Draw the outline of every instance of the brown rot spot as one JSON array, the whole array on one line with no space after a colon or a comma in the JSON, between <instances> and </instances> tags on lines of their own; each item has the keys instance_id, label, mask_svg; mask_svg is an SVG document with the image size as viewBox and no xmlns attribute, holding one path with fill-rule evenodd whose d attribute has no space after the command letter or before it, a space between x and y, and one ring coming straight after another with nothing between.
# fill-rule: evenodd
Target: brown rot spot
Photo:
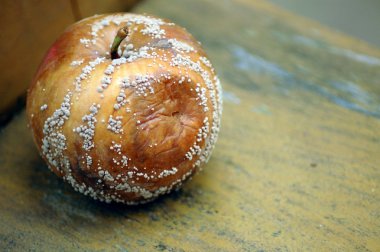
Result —
<instances>
[{"instance_id":1,"label":"brown rot spot","mask_svg":"<svg viewBox=\"0 0 380 252\"><path fill-rule=\"evenodd\" d=\"M152 84L154 88L155 92L144 99L138 99L136 102L136 111L144 111L136 116L136 119L142 123L136 129L134 136L133 148L135 152L132 159L137 167L155 167L156 171L160 171L171 167L177 167L185 160L185 155L193 144L196 139L199 128L203 125L204 113L198 109L199 106L196 93L191 91L192 87L191 83L184 85L179 84L180 76L172 76L168 79L164 78L157 79L157 82ZM154 106L154 111L150 108Z\"/></svg>"},{"instance_id":2,"label":"brown rot spot","mask_svg":"<svg viewBox=\"0 0 380 252\"><path fill-rule=\"evenodd\" d=\"M179 111L176 111L172 112L171 116L172 114L172 117L177 117L181 114L180 113Z\"/></svg>"}]
</instances>

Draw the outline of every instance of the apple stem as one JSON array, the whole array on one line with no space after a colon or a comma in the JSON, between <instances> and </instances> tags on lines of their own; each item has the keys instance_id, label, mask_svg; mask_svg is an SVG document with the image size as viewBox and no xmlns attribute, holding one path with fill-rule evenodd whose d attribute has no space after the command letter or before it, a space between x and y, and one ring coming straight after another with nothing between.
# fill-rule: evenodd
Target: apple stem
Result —
<instances>
[{"instance_id":1,"label":"apple stem","mask_svg":"<svg viewBox=\"0 0 380 252\"><path fill-rule=\"evenodd\" d=\"M116 36L115 37L111 47L111 58L114 59L120 58L120 56L118 53L118 48L122 41L127 37L129 32L128 33L128 29L125 25L125 27L119 29Z\"/></svg>"}]
</instances>

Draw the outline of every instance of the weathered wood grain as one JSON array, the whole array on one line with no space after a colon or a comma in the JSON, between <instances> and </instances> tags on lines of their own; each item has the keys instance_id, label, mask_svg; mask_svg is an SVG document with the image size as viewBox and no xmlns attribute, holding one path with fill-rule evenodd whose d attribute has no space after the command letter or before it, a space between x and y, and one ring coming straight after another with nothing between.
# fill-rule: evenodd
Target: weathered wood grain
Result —
<instances>
[{"instance_id":1,"label":"weathered wood grain","mask_svg":"<svg viewBox=\"0 0 380 252\"><path fill-rule=\"evenodd\" d=\"M223 125L216 149L207 167L181 190L151 204L140 207L101 204L76 193L52 174L39 157L27 129L24 114L19 115L0 134L0 248L4 250L73 251L318 251L380 251L380 51L362 42L331 31L313 22L292 15L262 1L161 0L144 2L136 11L150 13L168 18L185 27L201 41L220 75L224 90L224 106Z\"/></svg>"}]
</instances>

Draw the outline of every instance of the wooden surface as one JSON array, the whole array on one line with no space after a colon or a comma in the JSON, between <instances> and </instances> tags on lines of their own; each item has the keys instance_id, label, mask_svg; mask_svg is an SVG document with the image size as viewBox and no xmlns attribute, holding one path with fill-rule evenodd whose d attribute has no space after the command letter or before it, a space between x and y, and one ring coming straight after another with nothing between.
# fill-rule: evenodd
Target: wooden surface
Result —
<instances>
[{"instance_id":1,"label":"wooden surface","mask_svg":"<svg viewBox=\"0 0 380 252\"><path fill-rule=\"evenodd\" d=\"M220 76L224 89L224 114L219 142L207 167L181 190L148 205L137 207L101 204L75 192L52 174L38 155L26 126L25 114L21 112L0 134L0 251L24 251L28 249L39 251L314 251L380 251L380 51L354 39L335 33L312 22L292 15L262 1L236 0L224 1L176 0L145 1L135 12L146 12L168 18L185 27L202 42Z\"/></svg>"},{"instance_id":2,"label":"wooden surface","mask_svg":"<svg viewBox=\"0 0 380 252\"><path fill-rule=\"evenodd\" d=\"M0 68L2 72L0 76L0 94L2 99L0 101L0 123L7 118L8 111L12 109L16 102L17 98L23 95L31 82L33 76L47 49L63 31L67 26L75 22L75 17L69 0L19 0L15 1L11 0L2 0L0 10L0 28L1 32L0 49ZM83 18L99 13L106 12L113 12L130 9L138 0L75 0L79 9L80 13Z\"/></svg>"}]
</instances>

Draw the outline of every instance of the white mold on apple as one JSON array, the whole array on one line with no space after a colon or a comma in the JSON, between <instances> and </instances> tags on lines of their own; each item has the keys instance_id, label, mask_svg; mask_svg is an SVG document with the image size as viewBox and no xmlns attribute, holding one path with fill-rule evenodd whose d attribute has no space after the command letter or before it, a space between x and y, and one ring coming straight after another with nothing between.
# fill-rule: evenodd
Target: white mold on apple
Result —
<instances>
[{"instance_id":1,"label":"white mold on apple","mask_svg":"<svg viewBox=\"0 0 380 252\"><path fill-rule=\"evenodd\" d=\"M136 204L148 202L179 187L208 161L217 139L222 109L221 86L213 68L200 44L185 29L165 20L155 17L124 13L106 15L99 15L85 19L69 27L50 48L38 70L28 92L27 103L27 115L36 145L51 170L57 175L72 185L74 189L101 201L109 202L113 201L128 204Z\"/></svg>"}]
</instances>

